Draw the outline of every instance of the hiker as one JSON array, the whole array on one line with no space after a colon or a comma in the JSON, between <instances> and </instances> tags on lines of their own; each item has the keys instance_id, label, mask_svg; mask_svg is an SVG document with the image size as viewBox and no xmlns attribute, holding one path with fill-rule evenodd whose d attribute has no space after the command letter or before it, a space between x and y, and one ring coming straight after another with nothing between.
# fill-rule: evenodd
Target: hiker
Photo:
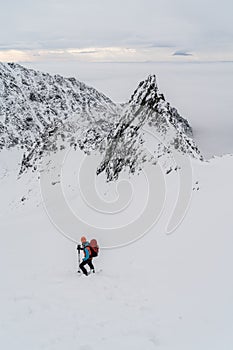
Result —
<instances>
[{"instance_id":1,"label":"hiker","mask_svg":"<svg viewBox=\"0 0 233 350\"><path fill-rule=\"evenodd\" d=\"M80 245L77 246L77 249L80 254L81 249L84 253L84 257L82 261L79 265L79 267L86 276L88 276L88 274L92 272L95 273L95 269L93 264L92 261L93 257L96 257L98 254L99 247L98 246L97 241L93 239L90 243L87 240L85 236L82 236L81 239L82 246ZM88 273L85 267L85 265L88 265L90 268L90 272Z\"/></svg>"}]
</instances>

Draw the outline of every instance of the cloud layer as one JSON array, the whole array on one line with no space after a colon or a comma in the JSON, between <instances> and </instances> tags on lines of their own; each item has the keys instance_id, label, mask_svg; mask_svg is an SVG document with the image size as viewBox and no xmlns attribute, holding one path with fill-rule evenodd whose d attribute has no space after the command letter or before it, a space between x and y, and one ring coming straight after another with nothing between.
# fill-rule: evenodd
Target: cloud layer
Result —
<instances>
[{"instance_id":1,"label":"cloud layer","mask_svg":"<svg viewBox=\"0 0 233 350\"><path fill-rule=\"evenodd\" d=\"M224 0L220 2L215 0L192 0L188 1L182 0L120 0L116 1L106 0L97 1L93 0L42 0L36 3L29 0L12 0L1 4L0 23L1 36L0 47L0 60L35 60L35 57L42 59L66 59L70 56L77 60L103 61L156 60L176 60L180 57L188 59L207 60L233 60L233 31L232 20L233 4L231 0Z\"/></svg>"}]
</instances>

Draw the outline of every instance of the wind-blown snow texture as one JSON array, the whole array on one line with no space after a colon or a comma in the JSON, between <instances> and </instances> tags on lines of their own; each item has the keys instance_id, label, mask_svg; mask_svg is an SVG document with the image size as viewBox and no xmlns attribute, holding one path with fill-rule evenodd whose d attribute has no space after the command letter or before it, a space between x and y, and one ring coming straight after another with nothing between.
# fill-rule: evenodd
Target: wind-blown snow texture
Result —
<instances>
[{"instance_id":1,"label":"wind-blown snow texture","mask_svg":"<svg viewBox=\"0 0 233 350\"><path fill-rule=\"evenodd\" d=\"M36 170L43 155L50 151L54 152L68 144L73 147L80 147L84 152L89 153L95 149L104 154L104 158L97 172L105 171L109 180L117 179L122 169L127 168L133 173L138 170L146 158L143 147L144 140L142 127L149 126L154 135L163 141L158 147L162 145L164 154L169 153L171 148L190 154L201 159L200 153L192 138L192 130L187 121L179 115L176 109L170 106L158 89L155 76L150 76L145 81L141 82L128 103L123 106L117 105L104 95L73 78L64 78L58 75L53 76L27 69L17 64L0 64L0 149L18 146L24 150L20 173L21 174L29 168Z\"/></svg>"}]
</instances>

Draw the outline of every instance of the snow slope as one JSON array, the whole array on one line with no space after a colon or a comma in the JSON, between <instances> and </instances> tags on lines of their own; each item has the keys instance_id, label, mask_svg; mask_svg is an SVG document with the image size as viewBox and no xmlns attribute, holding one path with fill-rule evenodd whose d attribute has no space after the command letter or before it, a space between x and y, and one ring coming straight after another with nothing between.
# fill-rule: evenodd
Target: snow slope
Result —
<instances>
[{"instance_id":1,"label":"snow slope","mask_svg":"<svg viewBox=\"0 0 233 350\"><path fill-rule=\"evenodd\" d=\"M193 160L194 178L193 198L188 212L183 222L173 234L167 236L164 230L172 204L167 200L164 213L155 227L139 241L122 248L102 251L100 256L95 262L97 270L104 269L99 274L79 277L76 272L76 254L75 243L62 236L51 223L43 208L39 194L39 183L34 178L31 200L21 202L21 194L25 193L31 178L24 177L16 182L16 162L21 156L14 150L1 153L0 189L1 193L1 217L0 223L1 241L0 249L1 282L0 301L1 305L0 336L1 349L44 350L71 350L136 349L207 350L231 350L233 343L233 284L231 276L232 254L232 200L230 196L232 192L233 159L231 155L205 162ZM88 236L96 234L92 231Z\"/></svg>"},{"instance_id":2,"label":"snow slope","mask_svg":"<svg viewBox=\"0 0 233 350\"><path fill-rule=\"evenodd\" d=\"M29 171L18 177L25 151L37 150L37 140L42 146L57 146L50 123L54 126L59 120L71 138L74 131L64 115L60 119L53 115L54 108L60 110L60 102L49 96L53 88L66 90L61 96L64 103L78 110L82 104L87 108L89 95L93 93L96 98L93 105L99 110L92 113L89 108L82 121L74 112L69 120L77 126L77 139L88 153L96 145L95 128L97 122L99 132L103 130L104 170L118 176L125 165L133 165L138 153L132 148L139 144L143 133L138 133L139 128L152 125L152 131L172 143L178 132L186 153L199 152L190 136L190 127L164 99L157 89L153 75L141 83L127 106L117 106L105 97L76 81L48 76L13 65L8 67L10 80L6 77L5 86L1 93L9 92L1 101L2 149L0 153L0 230L1 234L0 255L1 282L0 297L0 348L8 350L18 349L27 350L64 350L140 349L203 350L231 350L233 343L233 307L232 298L233 286L230 269L232 264L231 203L233 163L231 155L202 162L193 156L190 160L193 170L191 181L192 200L183 221L173 233L167 236L165 229L170 218L181 182L179 184L179 167L166 171L171 164L165 153L157 155L165 169L162 173L166 190L166 198L163 211L158 221L146 235L132 243L118 249L102 249L99 258L95 260L96 268L100 273L86 277L77 275L76 242L83 233L89 238L96 237L103 247L103 237L98 233L107 228L109 241L113 241L111 227L120 229L137 220L146 209L147 194L142 171L136 176L124 175L134 189L132 197L122 208L106 213L96 209L83 199L79 176L84 154L83 148L70 150L62 163L62 171L53 178L54 165L51 161L53 152L47 155L38 171ZM66 214L54 195L61 184L69 210L94 227L85 233L78 225L72 235L60 233L47 214L49 206L54 207L59 218L66 220ZM113 207L112 202L122 195L122 191L118 191L117 183L106 183L105 174L96 175L95 169L93 178L84 176L85 190L95 190L109 208ZM31 88L37 91L34 84L42 85L45 78L47 83L40 93L45 93L47 107L31 95ZM40 115L24 133L27 119L27 112L32 106ZM160 182L157 186L153 201L153 211L159 206ZM127 149L131 150L128 164L122 162L121 153ZM146 144L155 148L154 139L147 139ZM78 103L73 96L74 89L80 93ZM42 115L49 105L48 119ZM48 179L47 187L43 187L43 177ZM19 147L4 143L13 140ZM122 111L121 117L115 124L120 108ZM169 132L160 133L159 127L164 128ZM129 194L124 186L123 197ZM156 116L161 122L156 128ZM92 133L83 135L88 128ZM5 73L6 67L0 66ZM110 110L113 116L109 120Z\"/></svg>"}]
</instances>

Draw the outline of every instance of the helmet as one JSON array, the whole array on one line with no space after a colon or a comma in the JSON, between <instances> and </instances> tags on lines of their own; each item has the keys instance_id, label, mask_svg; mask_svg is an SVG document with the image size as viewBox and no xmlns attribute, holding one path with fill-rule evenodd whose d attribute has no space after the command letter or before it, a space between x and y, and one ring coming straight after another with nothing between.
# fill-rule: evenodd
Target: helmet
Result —
<instances>
[{"instance_id":1,"label":"helmet","mask_svg":"<svg viewBox=\"0 0 233 350\"><path fill-rule=\"evenodd\" d=\"M86 237L84 236L81 237L81 242L84 243L87 241Z\"/></svg>"}]
</instances>

